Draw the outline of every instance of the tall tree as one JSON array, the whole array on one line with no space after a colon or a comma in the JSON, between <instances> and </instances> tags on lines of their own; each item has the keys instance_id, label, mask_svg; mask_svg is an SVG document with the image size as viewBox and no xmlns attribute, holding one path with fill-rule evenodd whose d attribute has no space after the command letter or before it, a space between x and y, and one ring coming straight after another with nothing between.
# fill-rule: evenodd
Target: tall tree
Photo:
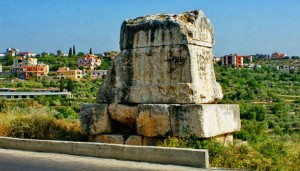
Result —
<instances>
[{"instance_id":1,"label":"tall tree","mask_svg":"<svg viewBox=\"0 0 300 171\"><path fill-rule=\"evenodd\" d=\"M73 45L73 55L76 55L75 45Z\"/></svg>"},{"instance_id":2,"label":"tall tree","mask_svg":"<svg viewBox=\"0 0 300 171\"><path fill-rule=\"evenodd\" d=\"M94 54L92 52L92 48L90 48L89 54Z\"/></svg>"},{"instance_id":3,"label":"tall tree","mask_svg":"<svg viewBox=\"0 0 300 171\"><path fill-rule=\"evenodd\" d=\"M72 48L70 47L68 55L70 58L72 55Z\"/></svg>"},{"instance_id":4,"label":"tall tree","mask_svg":"<svg viewBox=\"0 0 300 171\"><path fill-rule=\"evenodd\" d=\"M86 55L82 52L78 52L77 56L84 56Z\"/></svg>"},{"instance_id":5,"label":"tall tree","mask_svg":"<svg viewBox=\"0 0 300 171\"><path fill-rule=\"evenodd\" d=\"M62 51L61 50L57 50L57 56L62 56Z\"/></svg>"}]
</instances>

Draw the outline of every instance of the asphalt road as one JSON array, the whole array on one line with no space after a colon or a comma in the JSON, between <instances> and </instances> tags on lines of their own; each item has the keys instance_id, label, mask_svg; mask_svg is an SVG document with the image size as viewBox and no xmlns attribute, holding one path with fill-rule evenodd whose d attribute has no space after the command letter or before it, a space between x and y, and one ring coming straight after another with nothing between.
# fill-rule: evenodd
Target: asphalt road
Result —
<instances>
[{"instance_id":1,"label":"asphalt road","mask_svg":"<svg viewBox=\"0 0 300 171\"><path fill-rule=\"evenodd\" d=\"M31 152L6 149L0 149L0 171L91 171L95 170L100 171L192 171L207 170L197 168L168 165L155 164L142 162L120 161L122 160L107 159L88 157L70 155L49 153Z\"/></svg>"}]
</instances>

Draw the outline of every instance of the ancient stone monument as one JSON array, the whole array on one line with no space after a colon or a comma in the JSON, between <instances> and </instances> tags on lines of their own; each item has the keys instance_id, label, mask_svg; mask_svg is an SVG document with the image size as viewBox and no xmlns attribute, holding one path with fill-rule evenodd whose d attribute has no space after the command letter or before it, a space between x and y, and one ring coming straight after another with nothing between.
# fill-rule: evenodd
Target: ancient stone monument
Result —
<instances>
[{"instance_id":1,"label":"ancient stone monument","mask_svg":"<svg viewBox=\"0 0 300 171\"><path fill-rule=\"evenodd\" d=\"M214 31L210 21L201 11L192 11L176 14L163 14L146 16L124 21L121 27L120 42L121 51L111 65L108 75L98 91L96 104L85 104L81 106L80 117L83 130L89 136L91 141L126 144L143 145L151 145L158 139L162 139L168 136L184 136L188 133L193 134L200 138L219 137L223 135L228 138L231 133L240 129L240 117L238 105L216 104L223 96L221 86L216 81L214 72L212 48L214 44Z\"/></svg>"}]
</instances>

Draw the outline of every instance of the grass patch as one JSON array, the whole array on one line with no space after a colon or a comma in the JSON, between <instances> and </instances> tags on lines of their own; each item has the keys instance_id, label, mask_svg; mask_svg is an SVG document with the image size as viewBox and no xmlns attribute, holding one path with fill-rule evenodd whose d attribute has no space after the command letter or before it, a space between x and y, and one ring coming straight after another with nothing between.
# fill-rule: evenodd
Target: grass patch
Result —
<instances>
[{"instance_id":1,"label":"grass patch","mask_svg":"<svg viewBox=\"0 0 300 171\"><path fill-rule=\"evenodd\" d=\"M233 144L229 145L224 145L212 139L201 140L194 137L195 136L190 136L182 138L174 137L169 137L162 142L159 143L160 146L169 147L185 148L202 149L209 149L209 158L211 167L214 167L230 169L239 169L262 170L299 170L300 168L298 164L300 161L299 135L293 135L287 143L283 143L287 141L278 138L267 136L263 138L259 138L254 141L249 140L249 142L240 140L236 140Z\"/></svg>"},{"instance_id":2,"label":"grass patch","mask_svg":"<svg viewBox=\"0 0 300 171\"><path fill-rule=\"evenodd\" d=\"M55 110L45 106L41 106L38 104L34 104L29 107L8 106L1 110L0 111L0 136L4 136L20 138L38 139L57 140L79 141L83 141L86 139L82 133L79 121L74 119L63 119L65 118L57 119L55 116L59 113Z\"/></svg>"}]
</instances>

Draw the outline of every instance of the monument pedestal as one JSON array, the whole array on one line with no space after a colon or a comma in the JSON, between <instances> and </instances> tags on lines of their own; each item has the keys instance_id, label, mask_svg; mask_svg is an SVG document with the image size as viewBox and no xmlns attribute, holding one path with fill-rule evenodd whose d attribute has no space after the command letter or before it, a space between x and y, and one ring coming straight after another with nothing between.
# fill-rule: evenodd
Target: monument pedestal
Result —
<instances>
[{"instance_id":1,"label":"monument pedestal","mask_svg":"<svg viewBox=\"0 0 300 171\"><path fill-rule=\"evenodd\" d=\"M147 137L159 137L163 138L169 136L185 137L188 135L193 135L199 138L209 138L231 133L240 130L241 125L240 119L239 106L232 104L140 104L136 105L114 104L106 105L108 104L84 104L81 108L80 117L81 123L86 130L85 134L94 135L109 134L120 133L120 131L116 125L123 125L122 129L127 126L131 132L136 132L138 136ZM128 118L124 117L123 113L127 113ZM85 118L87 112L90 119Z\"/></svg>"},{"instance_id":2,"label":"monument pedestal","mask_svg":"<svg viewBox=\"0 0 300 171\"><path fill-rule=\"evenodd\" d=\"M199 138L208 138L216 136L234 132L239 131L241 126L240 119L239 106L230 104L161 104L138 104L137 130L137 134L149 137L166 136L176 136L183 137L189 135L194 135Z\"/></svg>"}]
</instances>

